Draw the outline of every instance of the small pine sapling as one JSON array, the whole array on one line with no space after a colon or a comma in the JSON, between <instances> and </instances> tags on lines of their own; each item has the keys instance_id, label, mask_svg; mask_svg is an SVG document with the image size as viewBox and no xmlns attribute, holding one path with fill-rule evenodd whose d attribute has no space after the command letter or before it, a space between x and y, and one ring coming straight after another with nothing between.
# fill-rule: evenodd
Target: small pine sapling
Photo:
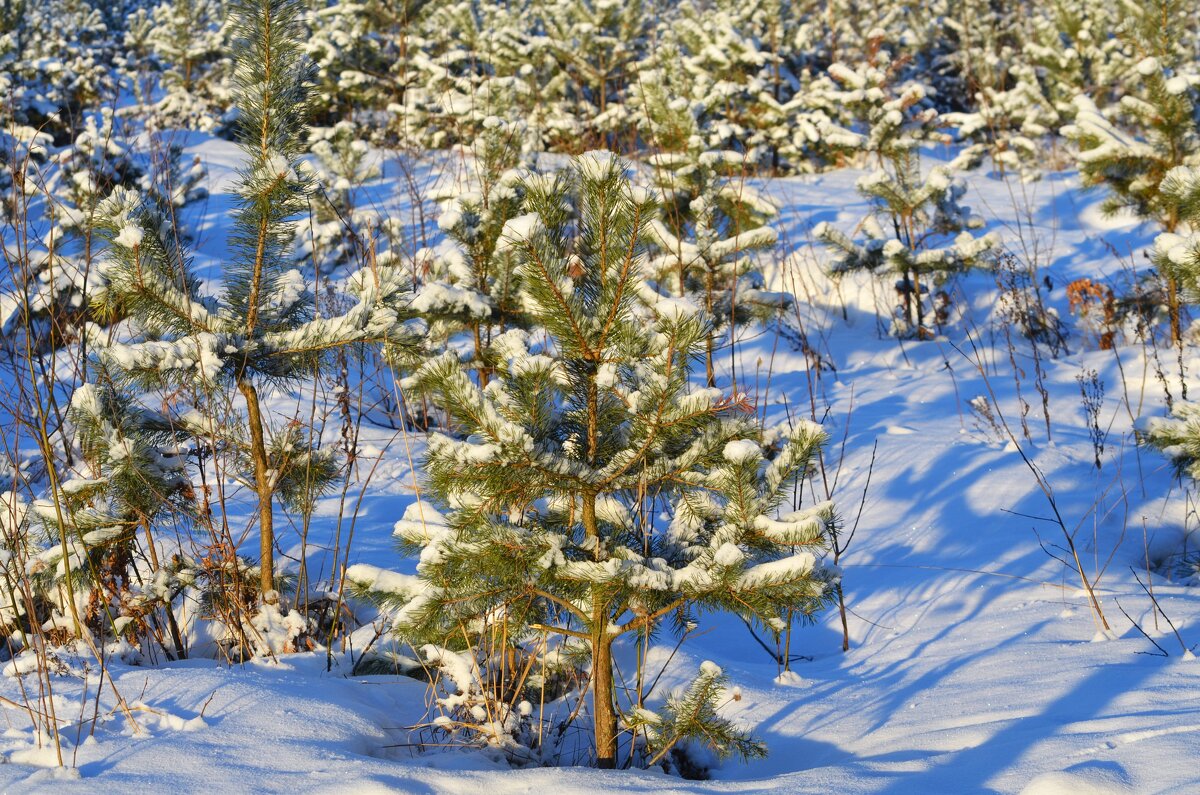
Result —
<instances>
[{"instance_id":1,"label":"small pine sapling","mask_svg":"<svg viewBox=\"0 0 1200 795\"><path fill-rule=\"evenodd\" d=\"M1126 32L1140 58L1126 75L1127 90L1113 110L1129 133L1117 126L1096 104L1093 98L1082 93L1075 98L1076 112L1074 123L1062 128L1062 134L1076 144L1078 165L1084 185L1104 186L1110 191L1102 209L1112 214L1126 209L1158 224L1165 233L1177 233L1184 221L1175 202L1162 189L1167 174L1179 166L1200 166L1200 77L1187 47L1185 16L1191 6L1179 0L1155 0L1145 3L1124 3L1127 14ZM1171 339L1177 346L1183 340L1179 287L1171 270L1164 271Z\"/></svg>"},{"instance_id":2,"label":"small pine sapling","mask_svg":"<svg viewBox=\"0 0 1200 795\"><path fill-rule=\"evenodd\" d=\"M774 247L779 237L769 223L777 210L743 178L732 177L745 167L744 157L733 151L690 151L683 153L663 153L652 157L654 185L662 197L661 217L650 222L648 232L657 249L648 266L662 292L691 302L702 309L707 319L704 356L706 383L711 387L716 385L715 353L719 344L733 344L737 328L756 318L764 319L789 307L792 301L790 294L763 290L764 280L753 254Z\"/></svg>"},{"instance_id":3,"label":"small pine sapling","mask_svg":"<svg viewBox=\"0 0 1200 795\"><path fill-rule=\"evenodd\" d=\"M966 187L953 179L949 167L937 166L922 177L916 151L894 151L884 167L858 181L858 189L874 204L874 212L860 224L866 239L861 245L825 221L813 229L814 236L836 252L831 271L836 275L861 270L880 276L893 276L900 299L892 329L895 334L923 339L932 337L942 321L935 310L933 324L927 323L927 301L938 281L988 262L998 242L994 233L978 235L971 232L984 224L959 203Z\"/></svg>"},{"instance_id":4,"label":"small pine sapling","mask_svg":"<svg viewBox=\"0 0 1200 795\"><path fill-rule=\"evenodd\" d=\"M523 172L519 168L519 128L493 117L485 121L482 133L472 148L466 185L450 185L434 194L440 205L438 224L445 237L440 245L417 253L424 272L412 308L430 323L431 337L441 345L460 332L470 337L472 367L485 387L489 380L493 362L492 342L509 329L527 325L521 293L516 257L508 237L525 220Z\"/></svg>"},{"instance_id":5,"label":"small pine sapling","mask_svg":"<svg viewBox=\"0 0 1200 795\"><path fill-rule=\"evenodd\" d=\"M1044 95L1038 81L1036 69L1028 64L1016 63L1009 70L1008 85L1002 88L989 86L981 88L975 95L976 111L942 114L942 121L957 128L958 139L976 142L974 146L986 152L998 173L1016 173L1024 182L1039 179L1047 143L1061 123L1061 117Z\"/></svg>"},{"instance_id":6,"label":"small pine sapling","mask_svg":"<svg viewBox=\"0 0 1200 795\"><path fill-rule=\"evenodd\" d=\"M589 666L596 765L615 767L623 713L645 734L640 688L621 705L612 647L624 635L651 635L665 624L684 629L702 612L728 612L780 632L790 610L813 616L831 602L837 572L822 562L836 525L833 504L826 502L778 515L798 479L807 475L825 435L815 422L764 431L747 416L738 397L691 385L691 361L702 351L708 324L704 314L679 302L642 303L647 228L656 204L628 181L625 164L607 153L587 153L560 176L527 181L528 222L509 230L532 320L545 334L510 331L490 382L482 389L453 353L431 360L409 378L406 387L438 396L457 432L431 434L424 464L427 501L412 505L396 529L404 550L421 555L416 580L395 617L397 630L408 642L460 650L471 647L473 634L493 633L509 639L512 660L546 659L544 637L565 638L560 655L582 654ZM681 737L715 737L719 750L758 754L711 708L718 678L708 669L687 699L694 712L663 712L649 758ZM506 714L480 712L490 721L503 721ZM500 662L473 658L480 669Z\"/></svg>"},{"instance_id":7,"label":"small pine sapling","mask_svg":"<svg viewBox=\"0 0 1200 795\"><path fill-rule=\"evenodd\" d=\"M664 707L656 710L641 707L625 717L626 724L644 734L648 756L647 767L660 764L674 756L678 768L689 777L699 777L696 771L688 770L681 751L690 742L712 749L720 759L735 755L744 760L762 758L767 755L767 746L719 714L718 709L728 698L728 677L718 665L706 660L701 666L697 677L684 692L669 696Z\"/></svg>"},{"instance_id":8,"label":"small pine sapling","mask_svg":"<svg viewBox=\"0 0 1200 795\"><path fill-rule=\"evenodd\" d=\"M110 245L104 275L108 283L93 303L102 318L125 314L152 339L117 342L93 334L100 363L117 384L148 390L176 388L203 404L207 396L240 393L246 410L244 422L192 423L205 446L231 454L231 470L244 477L256 494L260 540L259 589L264 603L276 602L274 555L274 503L277 498L300 513L311 508L311 500L332 482L336 463L294 422L272 430L262 406L260 389L310 376L326 352L363 343L409 344L420 331L406 324L407 279L392 267L356 273L347 287L357 300L340 315L322 316L314 312L314 298L298 271L288 268L295 224L290 220L306 207L311 185L297 168L303 145L311 69L300 50L300 0L239 0L234 7L238 35L236 79L239 99L238 136L247 159L237 189L239 200L222 294L215 298L203 296L184 252L158 206L127 189L118 189L100 205L98 228Z\"/></svg>"},{"instance_id":9,"label":"small pine sapling","mask_svg":"<svg viewBox=\"0 0 1200 795\"><path fill-rule=\"evenodd\" d=\"M934 324L927 324L927 300L934 300L932 288L937 281L983 262L996 244L995 235L976 236L967 230L980 228L983 222L958 203L966 188L951 177L963 161L957 160L923 174L917 146L938 137L939 114L929 101L931 89L919 82L900 80L899 65L883 46L883 31L871 32L871 58L854 68L838 62L829 67L829 78L812 90L831 119L844 119L843 123L828 122L822 130L823 141L863 162L874 163L876 171L858 180L858 190L873 202L873 212L860 225L866 239L861 245L826 221L816 225L813 236L836 251L832 269L835 274L858 270L893 277L900 301L892 326L893 333L920 338L932 337L944 311L933 306Z\"/></svg>"},{"instance_id":10,"label":"small pine sapling","mask_svg":"<svg viewBox=\"0 0 1200 795\"><path fill-rule=\"evenodd\" d=\"M230 100L228 81L228 55L232 31L231 18L223 0L167 0L151 9L145 43L160 74L159 81L165 92L153 109L161 122L206 130L222 127L224 114Z\"/></svg>"},{"instance_id":11,"label":"small pine sapling","mask_svg":"<svg viewBox=\"0 0 1200 795\"><path fill-rule=\"evenodd\" d=\"M84 614L91 623L106 617L114 622L114 634L121 635L127 628L158 639L169 660L187 655L172 603L178 592L178 572L161 560L153 531L162 514L185 518L195 514L194 493L179 444L187 439L187 432L168 417L121 400L113 388L84 384L72 393L69 414L89 477L66 482L63 487L68 496L62 504L73 507L68 525L78 533L89 526L95 529L80 539L89 558L87 568L96 583ZM144 551L147 566L138 568L133 555Z\"/></svg>"},{"instance_id":12,"label":"small pine sapling","mask_svg":"<svg viewBox=\"0 0 1200 795\"><path fill-rule=\"evenodd\" d=\"M1162 201L1180 221L1180 228L1187 232L1163 232L1156 239L1151 258L1157 268L1169 275L1180 288L1182 296L1191 301L1200 300L1200 167L1179 166L1167 173L1161 184ZM1169 416L1150 418L1144 422L1139 436L1143 442L1162 451L1174 464L1178 473L1200 480L1200 404L1188 401L1184 399L1170 402Z\"/></svg>"},{"instance_id":13,"label":"small pine sapling","mask_svg":"<svg viewBox=\"0 0 1200 795\"><path fill-rule=\"evenodd\" d=\"M297 243L294 254L297 261L307 261L319 277L328 277L338 269L353 265L366 266L376 249L381 232L389 242L394 229L381 230L387 224L373 208L361 206L360 189L383 175L378 155L372 152L358 125L350 121L340 121L332 127L311 129L308 143L315 160L312 175L317 195L313 197L311 218L297 226Z\"/></svg>"}]
</instances>

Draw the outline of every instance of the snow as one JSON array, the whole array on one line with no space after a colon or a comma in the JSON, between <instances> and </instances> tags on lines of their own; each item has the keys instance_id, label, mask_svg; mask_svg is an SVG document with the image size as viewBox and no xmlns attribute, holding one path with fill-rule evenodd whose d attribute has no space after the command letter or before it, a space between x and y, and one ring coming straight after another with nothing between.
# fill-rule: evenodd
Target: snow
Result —
<instances>
[{"instance_id":1,"label":"snow","mask_svg":"<svg viewBox=\"0 0 1200 795\"><path fill-rule=\"evenodd\" d=\"M606 150L592 150L584 153L577 159L578 167L582 176L587 179L598 180L608 175L614 168L618 158L611 152Z\"/></svg>"},{"instance_id":2,"label":"snow","mask_svg":"<svg viewBox=\"0 0 1200 795\"><path fill-rule=\"evenodd\" d=\"M263 172L271 177L292 181L295 181L298 177L296 172L287 158L279 152L269 154L263 161L262 166Z\"/></svg>"},{"instance_id":3,"label":"snow","mask_svg":"<svg viewBox=\"0 0 1200 795\"><path fill-rule=\"evenodd\" d=\"M726 443L723 452L723 457L731 463L740 464L759 460L762 456L762 450L758 444L750 440L736 440Z\"/></svg>"},{"instance_id":4,"label":"snow","mask_svg":"<svg viewBox=\"0 0 1200 795\"><path fill-rule=\"evenodd\" d=\"M143 233L141 229L132 223L126 223L121 229L118 235L114 238L114 242L118 245L131 249L139 246L143 238Z\"/></svg>"},{"instance_id":5,"label":"snow","mask_svg":"<svg viewBox=\"0 0 1200 795\"><path fill-rule=\"evenodd\" d=\"M402 595L417 593L423 590L424 586L421 580L417 577L388 570L369 564L359 563L348 567L345 576L350 581L368 588L373 591Z\"/></svg>"},{"instance_id":6,"label":"snow","mask_svg":"<svg viewBox=\"0 0 1200 795\"><path fill-rule=\"evenodd\" d=\"M756 182L776 207L787 262L769 273L767 289L793 292L812 341L837 369L818 371L807 354L760 328L741 339L738 384L771 422L814 414L833 437L823 462L837 502L843 540L857 527L841 565L851 649L843 654L837 609L796 632L793 653L807 656L782 673L737 619L701 616L700 629L663 669L663 689L676 686L707 659L742 689L728 713L768 742L772 756L760 763L727 762L710 781L685 781L656 772L511 768L482 752L417 751L409 726L426 719L426 685L410 677L352 674L352 664L373 636L369 622L328 662L324 653L279 654L232 667L203 659L135 665L112 659L113 684L129 701L140 731L128 727L105 680L95 735L66 739L75 772L56 773L52 749L34 735L22 710L5 709L9 727L0 741L0 788L14 791L243 790L430 793L521 793L980 792L1031 793L1195 791L1200 782L1194 759L1200 736L1200 666L1178 644L1133 577L1152 578L1156 598L1189 645L1199 641L1200 609L1194 588L1145 571L1145 561L1181 548L1188 529L1183 500L1162 457L1135 447L1121 372L1135 397L1154 362L1139 343L1101 352L1072 336L1070 353L1044 363L1054 442L1039 434L1040 406L1030 407L1031 441L1019 429L1023 396L1016 395L1004 348L988 349L990 383L1025 452L1051 483L1090 573L1112 558L1096 588L1115 637L1101 643L1076 576L1042 550L1058 542L1041 492L1013 444L975 427L971 398L988 390L967 357L966 323L948 327L943 339L917 342L878 335L874 327L885 299L867 274L845 274L835 286L823 275L830 256L810 239L854 228L868 208L855 189L856 171ZM1083 276L1119 279L1126 265L1107 246L1141 252L1155 240L1149 225L1103 220L1098 197L1069 172L1049 175L1014 201L1011 184L994 175L970 174L971 201L990 220L987 232L1009 246L1022 224L1043 243L1053 309L1068 317L1063 285ZM347 578L386 593L419 594L418 561L398 557L390 533L421 540L447 533L446 521L424 497L409 458L456 439L364 423L362 446L378 454L380 474L364 491ZM114 346L110 354L121 367L181 368L199 378L216 376L230 351L224 339L201 337ZM1109 440L1102 470L1095 470L1075 378L1082 368L1096 369L1108 387L1102 418ZM807 494L754 523L759 532L800 540L827 517L828 504ZM990 274L972 274L956 285L955 306L991 335L999 295ZM93 706L99 677L73 662L51 680L65 716ZM291 613L269 609L251 619L273 653L286 649L300 628ZM750 568L740 586L810 570L817 559L806 552ZM207 235L220 240L229 194L214 166ZM0 492L0 529L8 534L31 519L29 504ZM531 214L509 222L504 238L519 243L534 237L541 221ZM721 451L729 463L758 461L763 448L742 438ZM321 501L310 537L334 527L337 497ZM269 399L275 417L294 417L296 396L283 387ZM1169 257L1184 257L1189 236L1160 237L1155 246ZM0 681L0 696L21 700L16 664ZM1151 374L1141 415L1165 414ZM1170 655L1161 658L1116 607L1118 602ZM675 639L667 633L652 640L651 660L666 661ZM469 683L470 671L447 650L429 650L435 656ZM632 519L617 504L598 505L605 521L627 525ZM731 543L712 550L714 561L732 566L743 553ZM613 577L617 561L579 567L581 576ZM506 351L532 367L525 331ZM722 360L716 389L705 401L728 395L729 369ZM697 309L664 300L660 312L683 319ZM200 150L218 166L226 144L209 139ZM219 273L220 254L201 247L201 264ZM561 550L548 550L545 566L566 566ZM636 664L633 648L617 645L623 666ZM639 574L651 588L665 573L648 568ZM1082 108L1076 125L1101 124ZM394 173L380 188L402 190Z\"/></svg>"},{"instance_id":7,"label":"snow","mask_svg":"<svg viewBox=\"0 0 1200 795\"><path fill-rule=\"evenodd\" d=\"M533 239L543 227L540 217L537 213L528 213L510 219L505 223L496 247L498 253L502 253L527 243Z\"/></svg>"}]
</instances>

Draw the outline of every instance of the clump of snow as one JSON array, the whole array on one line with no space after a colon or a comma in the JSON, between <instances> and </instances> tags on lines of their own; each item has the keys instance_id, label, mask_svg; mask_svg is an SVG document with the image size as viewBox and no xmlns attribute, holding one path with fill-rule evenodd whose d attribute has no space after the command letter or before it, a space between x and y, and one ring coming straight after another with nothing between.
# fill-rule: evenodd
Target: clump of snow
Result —
<instances>
[{"instance_id":1,"label":"clump of snow","mask_svg":"<svg viewBox=\"0 0 1200 795\"><path fill-rule=\"evenodd\" d=\"M143 232L141 228L132 223L126 223L121 229L118 235L114 238L114 242L118 245L127 248L137 248L141 243L143 239Z\"/></svg>"},{"instance_id":2,"label":"clump of snow","mask_svg":"<svg viewBox=\"0 0 1200 795\"><path fill-rule=\"evenodd\" d=\"M529 242L544 228L540 216L536 213L532 212L509 219L505 224L496 247L497 253L504 253Z\"/></svg>"},{"instance_id":3,"label":"clump of snow","mask_svg":"<svg viewBox=\"0 0 1200 795\"><path fill-rule=\"evenodd\" d=\"M1157 59L1151 56L1148 56L1139 61L1135 66L1135 70L1142 76L1149 76L1162 70Z\"/></svg>"},{"instance_id":4,"label":"clump of snow","mask_svg":"<svg viewBox=\"0 0 1200 795\"><path fill-rule=\"evenodd\" d=\"M786 687L802 687L805 683L801 675L793 670L785 670L773 679L775 684Z\"/></svg>"},{"instance_id":5,"label":"clump of snow","mask_svg":"<svg viewBox=\"0 0 1200 795\"><path fill-rule=\"evenodd\" d=\"M1127 775L1119 766L1098 764L1094 762L1085 762L1073 765L1065 770L1045 773L1037 776L1020 790L1020 795L1131 795L1138 791L1132 784Z\"/></svg>"},{"instance_id":6,"label":"clump of snow","mask_svg":"<svg viewBox=\"0 0 1200 795\"><path fill-rule=\"evenodd\" d=\"M762 449L757 443L751 440L742 439L728 442L723 449L723 456L727 462L738 464L756 461L762 459Z\"/></svg>"},{"instance_id":7,"label":"clump of snow","mask_svg":"<svg viewBox=\"0 0 1200 795\"><path fill-rule=\"evenodd\" d=\"M612 152L605 150L591 150L579 155L575 161L577 167L584 178L594 180L602 179L613 171L619 162L616 156Z\"/></svg>"},{"instance_id":8,"label":"clump of snow","mask_svg":"<svg viewBox=\"0 0 1200 795\"><path fill-rule=\"evenodd\" d=\"M269 177L277 179L283 179L289 181L294 181L298 180L298 175L287 157L280 153L276 152L270 154L263 160L262 169Z\"/></svg>"},{"instance_id":9,"label":"clump of snow","mask_svg":"<svg viewBox=\"0 0 1200 795\"><path fill-rule=\"evenodd\" d=\"M345 576L347 580L363 586L372 591L403 595L416 593L424 589L424 583L416 576L399 573L368 564L359 563L351 566L346 570Z\"/></svg>"}]
</instances>

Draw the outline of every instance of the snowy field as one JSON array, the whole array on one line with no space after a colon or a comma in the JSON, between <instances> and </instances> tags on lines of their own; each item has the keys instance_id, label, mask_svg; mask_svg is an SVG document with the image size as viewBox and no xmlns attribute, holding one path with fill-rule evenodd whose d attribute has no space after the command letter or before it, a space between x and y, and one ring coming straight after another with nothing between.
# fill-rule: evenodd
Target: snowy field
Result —
<instances>
[{"instance_id":1,"label":"snowy field","mask_svg":"<svg viewBox=\"0 0 1200 795\"><path fill-rule=\"evenodd\" d=\"M0 788L10 792L265 791L448 793L596 792L847 793L1135 793L1200 791L1200 666L1186 648L1200 642L1200 604L1193 585L1146 571L1185 547L1185 499L1164 458L1134 444L1134 418L1164 410L1150 349L1129 338L1107 351L1076 332L1058 357L1033 360L1028 343L1017 333L1010 359L996 279L984 272L952 280L952 320L937 340L900 340L879 331L892 299L870 278L851 275L834 284L824 272L830 253L812 240L812 228L822 220L851 231L869 208L855 189L858 171L760 181L779 209L780 255L764 263L769 288L796 293L801 307L789 327L802 328L815 358L775 327L754 325L738 333L738 380L770 419L815 415L831 434L825 475L853 538L841 561L851 649L844 654L837 608L796 634L792 652L803 656L785 676L737 619L709 617L678 652L667 635L649 658L667 666L660 690L682 685L703 659L720 664L741 693L724 711L770 746L765 762L724 762L708 781L688 781L653 772L512 768L484 751L417 749L411 726L426 716L426 686L403 676L350 676L353 653L301 653L231 666L205 659L134 666L113 658L109 668L125 707L84 659L64 658L62 674L52 679L58 716L71 716L63 732L67 769L29 731L22 680L7 669L0 683L7 729L0 740ZM1074 172L1057 172L1029 185L976 170L964 199L1011 248L1037 252L1047 303L1067 318L1066 284L1085 276L1118 284L1155 235L1151 226L1101 216L1098 193L1082 192ZM392 547L391 528L413 498L413 467L424 446L419 434L366 424L362 430L363 457L374 459L354 530L353 562L411 573ZM237 152L230 144L196 135L185 149L206 161L210 198L186 209L199 240L196 266L212 286L219 279ZM1030 466L1042 473L1112 629L1100 632L1078 577L1063 564L1062 532ZM398 217L416 218L397 163L387 159L383 178L363 187L364 201ZM1077 375L1093 369L1102 388L1100 469ZM428 185L455 179L454 159L432 155L408 160L406 170ZM268 398L273 411L292 414L305 398L303 385ZM335 496L320 504L311 537L330 533L339 502ZM354 604L364 625L352 638L359 650L375 635L370 606ZM1012 438L971 406L981 395L1007 422ZM316 543L307 550L312 570L330 571L329 552ZM1040 366L1045 397L1033 385Z\"/></svg>"}]
</instances>

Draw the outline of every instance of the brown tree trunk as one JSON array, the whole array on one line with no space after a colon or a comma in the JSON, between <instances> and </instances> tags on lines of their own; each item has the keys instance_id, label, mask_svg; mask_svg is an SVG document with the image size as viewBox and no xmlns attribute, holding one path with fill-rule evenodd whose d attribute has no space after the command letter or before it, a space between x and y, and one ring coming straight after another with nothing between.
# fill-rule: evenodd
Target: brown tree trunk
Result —
<instances>
[{"instance_id":1,"label":"brown tree trunk","mask_svg":"<svg viewBox=\"0 0 1200 795\"><path fill-rule=\"evenodd\" d=\"M274 582L273 550L274 546L272 493L262 414L257 391L253 384L243 379L237 386L246 400L251 441L250 450L254 471L255 487L259 500L260 548L260 589L264 602L276 601Z\"/></svg>"},{"instance_id":2,"label":"brown tree trunk","mask_svg":"<svg viewBox=\"0 0 1200 795\"><path fill-rule=\"evenodd\" d=\"M613 689L613 667L611 653L612 638L608 634L608 605L599 585L592 585L591 628L594 730L596 743L597 768L614 769L616 762L617 717L614 706ZM590 489L582 493L582 521L586 536L594 541L594 560L601 561L604 557L596 514L596 492ZM595 456L598 443L598 391L594 374L589 379L587 399L588 424L587 458L590 465L596 466Z\"/></svg>"},{"instance_id":3,"label":"brown tree trunk","mask_svg":"<svg viewBox=\"0 0 1200 795\"><path fill-rule=\"evenodd\" d=\"M617 720L613 696L613 669L611 653L612 638L608 634L608 605L596 584L592 594L591 627L593 710L597 760L597 767L608 769L615 767L616 752ZM582 507L582 520L587 537L596 539L594 558L601 561L603 555L599 542L599 534L595 511L596 493L588 491L583 494ZM594 411L594 402L589 398L589 411Z\"/></svg>"},{"instance_id":4,"label":"brown tree trunk","mask_svg":"<svg viewBox=\"0 0 1200 795\"><path fill-rule=\"evenodd\" d=\"M709 388L715 387L715 370L713 361L714 343L712 334L707 334L705 345L705 362L706 384Z\"/></svg>"},{"instance_id":5,"label":"brown tree trunk","mask_svg":"<svg viewBox=\"0 0 1200 795\"><path fill-rule=\"evenodd\" d=\"M595 601L599 612L594 613L592 638L593 656L593 676L594 727L596 742L597 768L612 769L616 766L617 744L617 718L614 706L613 689L612 641L607 632L607 608L597 596Z\"/></svg>"}]
</instances>

